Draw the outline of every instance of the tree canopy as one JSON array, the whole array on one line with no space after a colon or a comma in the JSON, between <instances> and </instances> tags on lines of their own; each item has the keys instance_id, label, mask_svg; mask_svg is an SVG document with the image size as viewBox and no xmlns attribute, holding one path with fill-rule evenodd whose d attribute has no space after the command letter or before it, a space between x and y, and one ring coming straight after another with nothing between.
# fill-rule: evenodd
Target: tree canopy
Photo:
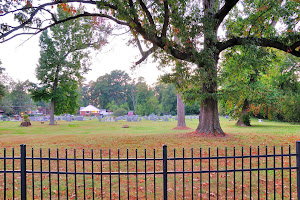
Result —
<instances>
[{"instance_id":1,"label":"tree canopy","mask_svg":"<svg viewBox=\"0 0 300 200\"><path fill-rule=\"evenodd\" d=\"M88 48L99 48L106 42L105 37L109 30L101 26L93 26L91 17L79 18L67 21L64 23L51 27L49 33L48 30L43 31L40 37L40 45L41 49L39 63L36 72L37 79L40 81L39 85L32 89L32 95L33 99L38 101L42 100L51 101L50 120L50 124L54 125L54 114L72 113L76 113L78 108L78 95L77 91L78 85L83 81L83 76L89 69L89 53ZM62 8L58 6L58 12L56 16L58 20L73 16L73 13L66 11Z\"/></svg>"}]
</instances>

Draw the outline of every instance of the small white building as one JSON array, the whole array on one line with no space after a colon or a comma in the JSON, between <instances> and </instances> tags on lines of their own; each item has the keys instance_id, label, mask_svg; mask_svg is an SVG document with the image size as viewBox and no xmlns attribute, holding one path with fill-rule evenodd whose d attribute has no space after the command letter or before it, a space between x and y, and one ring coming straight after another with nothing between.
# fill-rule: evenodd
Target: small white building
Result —
<instances>
[{"instance_id":1,"label":"small white building","mask_svg":"<svg viewBox=\"0 0 300 200\"><path fill-rule=\"evenodd\" d=\"M83 116L89 116L93 115L98 116L100 115L100 109L99 109L92 105L88 105L87 107L81 107L80 110L80 115Z\"/></svg>"}]
</instances>

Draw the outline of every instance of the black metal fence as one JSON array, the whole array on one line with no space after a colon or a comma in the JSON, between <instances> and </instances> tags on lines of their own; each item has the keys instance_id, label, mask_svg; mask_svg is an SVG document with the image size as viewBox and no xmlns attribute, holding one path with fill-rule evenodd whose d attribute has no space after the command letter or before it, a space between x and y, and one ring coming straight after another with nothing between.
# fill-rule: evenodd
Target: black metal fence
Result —
<instances>
[{"instance_id":1,"label":"black metal fence","mask_svg":"<svg viewBox=\"0 0 300 200\"><path fill-rule=\"evenodd\" d=\"M0 199L94 199L300 199L300 142L296 142L296 148L286 147L271 147L244 148L206 149L174 150L168 151L166 144L162 150L144 151L133 150L119 151L98 151L58 150L53 151L40 149L36 152L34 149L26 150L26 145L21 145L20 152L15 152L15 148L11 150L4 149L0 154Z\"/></svg>"}]
</instances>

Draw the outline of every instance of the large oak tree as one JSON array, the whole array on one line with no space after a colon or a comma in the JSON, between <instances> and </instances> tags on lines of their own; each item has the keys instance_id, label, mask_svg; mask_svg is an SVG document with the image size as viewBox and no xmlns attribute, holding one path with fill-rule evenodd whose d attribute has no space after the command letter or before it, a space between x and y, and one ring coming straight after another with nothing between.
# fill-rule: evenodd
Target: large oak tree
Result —
<instances>
[{"instance_id":1,"label":"large oak tree","mask_svg":"<svg viewBox=\"0 0 300 200\"><path fill-rule=\"evenodd\" d=\"M0 8L2 18L13 14L20 24L14 25L2 22L0 40L4 42L20 34L29 34L36 33L56 24L63 23L67 20L87 16L91 16L108 18L118 24L128 27L132 33L133 37L142 53L142 57L137 63L141 62L146 59L148 55L154 52L161 58L170 59L174 58L193 63L197 66L190 75L194 88L189 88L201 101L198 132L216 135L225 135L219 124L218 116L217 83L217 66L220 53L228 48L238 45L246 45L250 43L257 46L272 47L292 54L299 57L300 36L299 31L299 1L291 0L282 2L277 0L204 0L200 1L178 0L148 0L76 0L36 1L24 2L16 1L2 2ZM86 12L64 19L56 19L50 6L65 5L65 3L79 3L86 5ZM218 37L218 32L224 27L226 33L224 37ZM149 50L144 51L139 39L144 40ZM45 21L40 16L41 12L50 17ZM280 22L280 27L275 29L274 23ZM23 28L28 30L20 33Z\"/></svg>"}]
</instances>

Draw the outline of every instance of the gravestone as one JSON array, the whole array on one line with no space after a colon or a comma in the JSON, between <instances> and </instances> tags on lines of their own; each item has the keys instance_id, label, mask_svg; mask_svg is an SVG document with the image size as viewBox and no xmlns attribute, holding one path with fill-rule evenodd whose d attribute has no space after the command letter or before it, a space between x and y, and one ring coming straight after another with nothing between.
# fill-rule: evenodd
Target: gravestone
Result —
<instances>
[{"instance_id":1,"label":"gravestone","mask_svg":"<svg viewBox=\"0 0 300 200\"><path fill-rule=\"evenodd\" d=\"M79 121L83 121L84 117L82 116L76 116L76 120Z\"/></svg>"}]
</instances>

